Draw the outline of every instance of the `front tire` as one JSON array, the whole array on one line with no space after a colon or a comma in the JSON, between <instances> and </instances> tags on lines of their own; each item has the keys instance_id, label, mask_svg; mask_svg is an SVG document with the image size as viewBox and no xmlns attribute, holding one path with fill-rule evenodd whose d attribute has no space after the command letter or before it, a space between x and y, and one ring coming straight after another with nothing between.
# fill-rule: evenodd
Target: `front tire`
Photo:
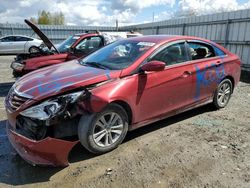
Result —
<instances>
[{"instance_id":1,"label":"front tire","mask_svg":"<svg viewBox=\"0 0 250 188\"><path fill-rule=\"evenodd\" d=\"M13 73L13 77L17 79L23 76L25 74L22 72L18 72L14 70L13 69L12 75Z\"/></svg>"},{"instance_id":2,"label":"front tire","mask_svg":"<svg viewBox=\"0 0 250 188\"><path fill-rule=\"evenodd\" d=\"M82 116L79 122L78 129L78 133L79 139L82 145L88 150L93 153L98 154L102 154L111 151L117 147L121 144L125 137L128 130L128 117L126 112L120 105L116 104L110 104L101 112Z\"/></svg>"},{"instance_id":3,"label":"front tire","mask_svg":"<svg viewBox=\"0 0 250 188\"><path fill-rule=\"evenodd\" d=\"M32 45L29 49L29 52L30 54L39 53L40 51L39 47L33 46Z\"/></svg>"},{"instance_id":4,"label":"front tire","mask_svg":"<svg viewBox=\"0 0 250 188\"><path fill-rule=\"evenodd\" d=\"M228 103L231 97L232 91L233 93L233 89L232 82L228 79L224 79L219 85L215 92L214 99L213 97L213 102L214 106L218 109L224 108Z\"/></svg>"}]
</instances>

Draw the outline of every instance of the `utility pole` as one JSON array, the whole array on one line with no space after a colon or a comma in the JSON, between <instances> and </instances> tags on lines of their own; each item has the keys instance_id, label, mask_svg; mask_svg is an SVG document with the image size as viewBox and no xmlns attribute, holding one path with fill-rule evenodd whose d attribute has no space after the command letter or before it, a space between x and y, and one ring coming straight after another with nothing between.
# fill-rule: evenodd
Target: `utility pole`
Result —
<instances>
[{"instance_id":1,"label":"utility pole","mask_svg":"<svg viewBox=\"0 0 250 188\"><path fill-rule=\"evenodd\" d=\"M116 19L116 31L118 31L119 24L118 23L118 19Z\"/></svg>"},{"instance_id":2,"label":"utility pole","mask_svg":"<svg viewBox=\"0 0 250 188\"><path fill-rule=\"evenodd\" d=\"M154 22L155 16L153 11L152 18L152 34L154 34Z\"/></svg>"}]
</instances>

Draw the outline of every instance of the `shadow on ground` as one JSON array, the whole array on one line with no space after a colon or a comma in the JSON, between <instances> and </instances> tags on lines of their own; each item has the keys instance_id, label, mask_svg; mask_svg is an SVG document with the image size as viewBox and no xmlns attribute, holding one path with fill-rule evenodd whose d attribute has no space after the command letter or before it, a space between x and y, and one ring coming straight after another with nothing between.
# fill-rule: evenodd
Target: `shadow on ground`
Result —
<instances>
[{"instance_id":1,"label":"shadow on ground","mask_svg":"<svg viewBox=\"0 0 250 188\"><path fill-rule=\"evenodd\" d=\"M35 167L34 167L27 163L20 157L19 157L10 144L7 137L5 130L5 125L6 121L0 121L0 175L0 183L4 183L10 185L23 185L38 182L44 182L48 181L51 176L63 168Z\"/></svg>"},{"instance_id":2,"label":"shadow on ground","mask_svg":"<svg viewBox=\"0 0 250 188\"><path fill-rule=\"evenodd\" d=\"M58 172L64 168L44 167L32 166L19 157L12 147L8 141L5 131L5 125L6 121L0 121L0 174L0 182L9 185L25 185L33 183L45 182L49 181L50 177ZM147 133L158 130L164 127L169 126L173 124L200 114L208 112L213 110L213 108L210 104L205 106L201 107L181 114L158 122L149 125L128 133L128 134L123 144L135 138L146 135ZM79 161L83 161L95 157L95 155L90 153L86 150L79 144L71 151L69 158L70 163L74 163Z\"/></svg>"},{"instance_id":3,"label":"shadow on ground","mask_svg":"<svg viewBox=\"0 0 250 188\"><path fill-rule=\"evenodd\" d=\"M240 80L241 82L250 83L250 73L246 71L241 71L241 76Z\"/></svg>"},{"instance_id":4,"label":"shadow on ground","mask_svg":"<svg viewBox=\"0 0 250 188\"><path fill-rule=\"evenodd\" d=\"M15 82L9 82L5 83L0 83L0 97L5 97L8 93L8 92L14 83Z\"/></svg>"}]
</instances>

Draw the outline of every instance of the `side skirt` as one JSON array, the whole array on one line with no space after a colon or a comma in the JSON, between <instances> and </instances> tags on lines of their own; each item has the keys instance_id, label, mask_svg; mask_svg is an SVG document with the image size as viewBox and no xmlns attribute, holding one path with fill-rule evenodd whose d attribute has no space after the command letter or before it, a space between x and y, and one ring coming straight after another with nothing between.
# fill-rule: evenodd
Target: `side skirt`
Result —
<instances>
[{"instance_id":1,"label":"side skirt","mask_svg":"<svg viewBox=\"0 0 250 188\"><path fill-rule=\"evenodd\" d=\"M152 119L147 120L137 123L133 124L129 127L129 131L131 131L144 126L161 120L164 119L168 118L173 116L190 110L193 109L206 105L213 102L213 98L208 98L210 99L204 99L201 101L193 103L184 107L178 108L180 109L173 110L162 115L156 117Z\"/></svg>"}]
</instances>

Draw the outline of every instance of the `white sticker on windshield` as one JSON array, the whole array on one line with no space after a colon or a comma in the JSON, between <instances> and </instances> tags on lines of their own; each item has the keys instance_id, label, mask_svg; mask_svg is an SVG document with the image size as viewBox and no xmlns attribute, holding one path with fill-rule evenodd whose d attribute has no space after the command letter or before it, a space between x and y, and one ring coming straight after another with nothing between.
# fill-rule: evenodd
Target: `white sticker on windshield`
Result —
<instances>
[{"instance_id":1,"label":"white sticker on windshield","mask_svg":"<svg viewBox=\"0 0 250 188\"><path fill-rule=\"evenodd\" d=\"M145 46L154 46L155 44L156 43L148 42L140 42L136 45Z\"/></svg>"},{"instance_id":2,"label":"white sticker on windshield","mask_svg":"<svg viewBox=\"0 0 250 188\"><path fill-rule=\"evenodd\" d=\"M79 39L81 37L77 36L74 36L73 39Z\"/></svg>"}]
</instances>

